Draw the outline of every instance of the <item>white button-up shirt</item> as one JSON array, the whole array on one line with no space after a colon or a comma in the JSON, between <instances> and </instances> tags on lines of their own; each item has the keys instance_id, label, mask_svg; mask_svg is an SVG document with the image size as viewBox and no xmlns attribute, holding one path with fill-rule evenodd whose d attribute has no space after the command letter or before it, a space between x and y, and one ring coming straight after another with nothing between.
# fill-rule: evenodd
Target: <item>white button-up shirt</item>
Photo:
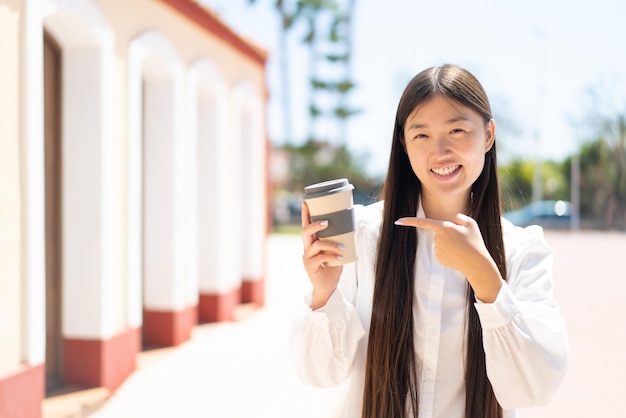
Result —
<instances>
[{"instance_id":1,"label":"white button-up shirt","mask_svg":"<svg viewBox=\"0 0 626 418\"><path fill-rule=\"evenodd\" d=\"M506 418L515 417L515 408L543 405L550 400L565 375L568 357L568 345L565 325L558 306L552 297L552 253L545 241L540 227L519 228L502 219L507 266L508 282L504 283L495 302L487 305L478 301L474 304L481 321L488 376ZM374 285L374 267L383 207L380 202L367 207L355 207L358 261L344 266L339 286L324 307L312 312L310 293L306 298L302 314L295 320L291 338L294 369L304 381L316 386L330 387L351 379L341 418L361 418L366 356ZM461 273L437 262L433 250L433 231L418 229L418 248L415 266L416 282L413 307L414 317L414 341L419 371L419 418L463 418L465 409L465 356L466 292L468 283ZM417 216L424 216L421 206Z\"/></svg>"}]
</instances>

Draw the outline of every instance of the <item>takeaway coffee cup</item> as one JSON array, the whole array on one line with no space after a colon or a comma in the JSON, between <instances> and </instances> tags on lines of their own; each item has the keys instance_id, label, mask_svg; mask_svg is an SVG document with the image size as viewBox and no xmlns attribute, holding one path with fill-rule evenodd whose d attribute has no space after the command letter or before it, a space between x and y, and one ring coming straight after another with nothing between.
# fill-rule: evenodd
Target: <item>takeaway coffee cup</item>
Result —
<instances>
[{"instance_id":1,"label":"takeaway coffee cup","mask_svg":"<svg viewBox=\"0 0 626 418\"><path fill-rule=\"evenodd\" d=\"M307 204L312 222L323 220L328 220L328 227L317 234L320 240L329 240L344 245L345 249L342 251L343 259L327 263L330 266L336 266L355 261L356 257L354 230L353 197L352 191L355 187L346 179L335 179L305 187L304 200Z\"/></svg>"}]
</instances>

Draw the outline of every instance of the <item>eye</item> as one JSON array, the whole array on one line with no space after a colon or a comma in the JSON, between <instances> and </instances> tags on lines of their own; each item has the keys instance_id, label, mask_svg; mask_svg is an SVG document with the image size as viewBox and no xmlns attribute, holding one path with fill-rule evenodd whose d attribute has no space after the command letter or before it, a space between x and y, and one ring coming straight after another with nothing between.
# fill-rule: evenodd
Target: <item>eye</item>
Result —
<instances>
[{"instance_id":1,"label":"eye","mask_svg":"<svg viewBox=\"0 0 626 418\"><path fill-rule=\"evenodd\" d=\"M417 134L412 138L415 139L424 139L428 137L426 136L428 135L424 134L419 133L421 134Z\"/></svg>"},{"instance_id":2,"label":"eye","mask_svg":"<svg viewBox=\"0 0 626 418\"><path fill-rule=\"evenodd\" d=\"M464 130L460 128L457 128L450 131L451 134L456 134L465 133L465 130Z\"/></svg>"}]
</instances>

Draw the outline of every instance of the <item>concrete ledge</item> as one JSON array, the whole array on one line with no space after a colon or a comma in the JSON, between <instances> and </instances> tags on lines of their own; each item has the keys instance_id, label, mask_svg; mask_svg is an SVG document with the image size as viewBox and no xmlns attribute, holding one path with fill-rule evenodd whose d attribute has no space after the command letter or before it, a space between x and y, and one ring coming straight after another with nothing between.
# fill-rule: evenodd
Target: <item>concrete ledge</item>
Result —
<instances>
[{"instance_id":1,"label":"concrete ledge","mask_svg":"<svg viewBox=\"0 0 626 418\"><path fill-rule=\"evenodd\" d=\"M102 407L110 397L111 393L107 388L101 387L76 391L62 394L50 397L44 400L42 404L43 418L86 418Z\"/></svg>"}]
</instances>

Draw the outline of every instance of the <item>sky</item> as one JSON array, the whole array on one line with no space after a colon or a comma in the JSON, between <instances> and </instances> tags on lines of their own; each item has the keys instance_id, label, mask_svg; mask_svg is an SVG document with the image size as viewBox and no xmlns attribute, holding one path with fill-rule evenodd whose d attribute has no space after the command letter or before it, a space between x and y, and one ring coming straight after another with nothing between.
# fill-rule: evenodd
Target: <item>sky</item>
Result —
<instances>
[{"instance_id":1,"label":"sky","mask_svg":"<svg viewBox=\"0 0 626 418\"><path fill-rule=\"evenodd\" d=\"M386 170L394 118L399 98L407 82L420 71L434 65L456 63L470 70L483 85L489 97L496 121L499 125L498 146L500 160L513 157L560 160L570 155L588 135L584 123L593 112L626 112L626 26L622 23L626 12L626 2L613 0L530 0L514 2L495 0L468 1L358 0L354 17L352 74L357 86L351 97L351 103L363 111L350 120L346 142L352 151L368 155L367 170L374 175L383 174ZM204 4L214 9L227 24L269 52L267 81L270 95L268 106L268 133L273 143L281 145L285 138L281 117L277 37L279 28L273 0L258 0L251 7L246 0L203 0ZM307 80L307 55L300 41L302 28L296 27L289 46L290 52L294 142L300 143L306 138ZM589 99L589 89L598 92L607 100L600 103Z\"/></svg>"}]
</instances>

